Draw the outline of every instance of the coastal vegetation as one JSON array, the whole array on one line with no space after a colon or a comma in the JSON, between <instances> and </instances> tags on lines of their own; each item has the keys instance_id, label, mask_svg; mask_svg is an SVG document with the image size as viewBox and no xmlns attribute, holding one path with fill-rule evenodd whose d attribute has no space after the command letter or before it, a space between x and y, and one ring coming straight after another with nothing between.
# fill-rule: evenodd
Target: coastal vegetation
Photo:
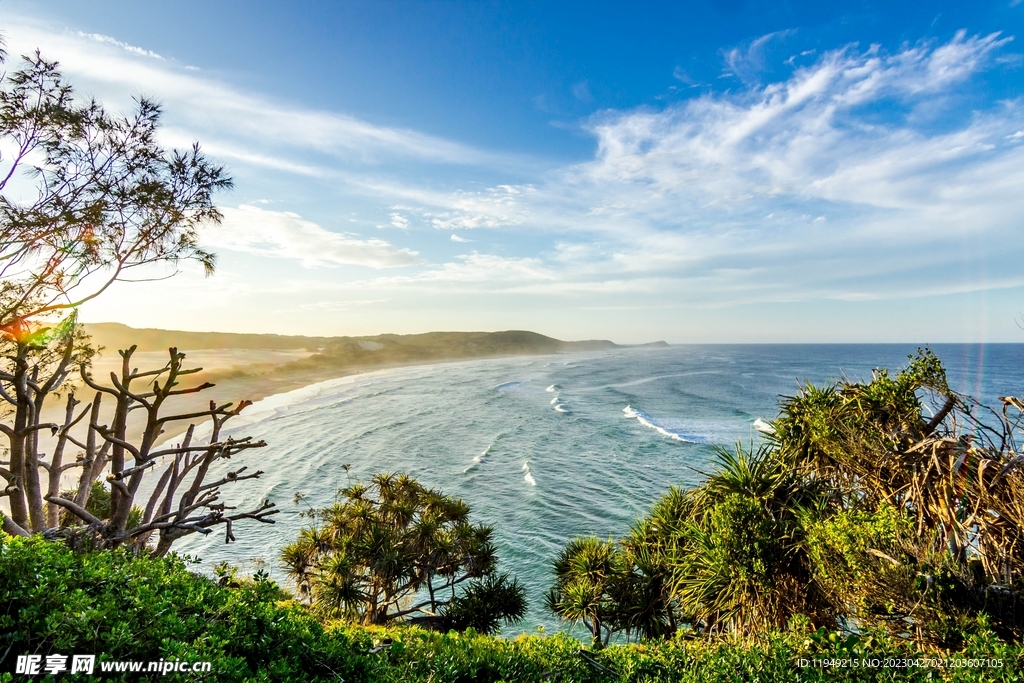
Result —
<instances>
[{"instance_id":1,"label":"coastal vegetation","mask_svg":"<svg viewBox=\"0 0 1024 683\"><path fill-rule=\"evenodd\" d=\"M598 647L618 630L642 637L674 636L678 624L697 637L761 638L799 619L813 627L857 633L878 631L928 647L956 648L983 623L1008 642L1019 643L1024 632L1020 593L1024 554L1022 543L1024 462L1017 450L1024 402L1005 396L1001 410L990 411L949 389L942 364L931 351L921 351L895 376L879 369L869 382L842 381L825 387L805 386L798 396L785 398L770 433L760 447L717 448L717 469L691 490L671 489L619 544L586 537L571 541L555 563L556 584L547 605L565 620L584 622Z\"/></svg>"},{"instance_id":2,"label":"coastal vegetation","mask_svg":"<svg viewBox=\"0 0 1024 683\"><path fill-rule=\"evenodd\" d=\"M383 625L402 620L446 631L473 628L484 635L497 632L501 622L516 623L526 612L525 592L515 579L497 572L497 560L490 527L470 524L468 504L425 487L406 474L378 474L367 484L353 484L339 491L339 500L328 509L308 511L319 523L304 529L297 540L285 547L280 555L301 596L307 599L315 614L328 619L346 619L369 625Z\"/></svg>"},{"instance_id":3,"label":"coastal vegetation","mask_svg":"<svg viewBox=\"0 0 1024 683\"><path fill-rule=\"evenodd\" d=\"M650 683L839 681L946 681L988 682L1021 680L1024 650L999 639L981 620L956 649L936 651L881 632L867 631L858 635L813 628L801 619L752 641L723 637L675 638L589 650L565 633L524 635L511 639L480 635L473 630L443 633L412 627L363 626L335 620L321 622L302 605L290 599L263 573L241 580L226 572L217 580L192 573L186 560L173 555L161 558L135 556L122 550L74 552L58 541L0 536L0 653L8 653L0 665L0 681L25 680L12 674L14 654L97 653L97 673L101 662L210 661L209 675L105 673L102 680L325 681L359 681L367 683L560 681L567 683L639 682ZM94 680L100 676L64 675L37 680ZM829 665L854 659L866 662L858 668Z\"/></svg>"},{"instance_id":4,"label":"coastal vegetation","mask_svg":"<svg viewBox=\"0 0 1024 683\"><path fill-rule=\"evenodd\" d=\"M878 370L870 382L807 387L784 401L763 444L718 451L718 465L696 489L671 488L620 542L583 537L570 542L555 561L547 604L559 617L583 623L590 633L590 648L564 633L539 633L506 639L488 636L522 612L524 595L516 582L499 573L486 528L471 526L468 507L403 475L385 475L343 489L334 507L309 512L315 524L282 553L298 591L297 599L260 571L248 579L225 567L213 579L191 573L187 558L143 552L128 544L100 546L44 538L0 536L0 648L15 653L98 652L104 661L210 660L218 680L531 681L1020 680L1024 658L1018 617L1016 505L1018 401L1007 397L1003 411L984 416L978 405L949 391L939 359L924 351L895 376ZM839 458L871 458L854 477ZM102 485L90 505L98 516L106 504ZM934 496L934 485L946 485L945 507ZM964 525L969 542L956 544L957 525Z\"/></svg>"},{"instance_id":5,"label":"coastal vegetation","mask_svg":"<svg viewBox=\"0 0 1024 683\"><path fill-rule=\"evenodd\" d=\"M120 372L112 372L108 383L95 380L88 371L96 350L77 320L77 308L134 272L176 267L183 259L197 262L212 274L216 257L198 244L198 228L221 220L212 195L232 186L224 169L209 162L196 144L188 151L166 151L156 143L161 108L141 96L131 116L112 116L95 100L79 100L54 63L37 53L0 77L0 136L5 154L0 196L0 430L8 441L0 456L0 470L10 514L2 516L2 528L7 534L61 536L82 547L118 548L164 555L180 537L224 524L226 539L233 539L233 523L245 519L268 522L277 509L269 501L249 511L236 512L220 498L220 487L260 475L242 466L214 482L207 479L211 464L265 444L247 439L219 439L220 428L247 403L212 403L202 410L168 415L165 403L174 397L203 391L207 384L184 388L179 380L196 371L183 367L184 354L171 347L164 366L141 372L131 364L135 346L122 351ZM193 428L178 445L159 445L166 424L209 419L213 429L206 443L193 442ZM135 503L145 476L163 462L158 482L141 512ZM55 398L64 403L60 420L43 420L44 407ZM129 433L129 415L134 410L145 415L142 433ZM109 495L102 518L88 499L101 491ZM95 392L83 404L74 391ZM68 490L62 481L71 478L78 483Z\"/></svg>"}]
</instances>

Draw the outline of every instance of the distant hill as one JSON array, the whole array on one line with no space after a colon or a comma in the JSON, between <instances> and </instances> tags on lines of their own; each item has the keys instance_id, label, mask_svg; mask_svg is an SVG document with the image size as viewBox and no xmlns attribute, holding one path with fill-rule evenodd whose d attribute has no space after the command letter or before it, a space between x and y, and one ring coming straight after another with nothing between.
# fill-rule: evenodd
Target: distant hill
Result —
<instances>
[{"instance_id":1,"label":"distant hill","mask_svg":"<svg viewBox=\"0 0 1024 683\"><path fill-rule=\"evenodd\" d=\"M138 351L166 351L171 345L186 350L221 349L307 349L314 350L322 348L333 338L324 337L291 336L272 334L251 334L179 331L148 328L134 328L118 323L88 323L83 326L92 337L94 343L109 350L127 348L134 344L138 346Z\"/></svg>"},{"instance_id":2,"label":"distant hill","mask_svg":"<svg viewBox=\"0 0 1024 683\"><path fill-rule=\"evenodd\" d=\"M363 337L340 337L330 340L320 352L309 358L293 362L293 366L356 366L493 356L550 354L571 351L582 351L620 348L609 340L595 340L566 342L533 332L513 330L497 332L436 332L406 335L387 334Z\"/></svg>"},{"instance_id":3,"label":"distant hill","mask_svg":"<svg viewBox=\"0 0 1024 683\"><path fill-rule=\"evenodd\" d=\"M108 349L123 349L135 344L139 351L159 351L175 346L185 351L213 349L307 349L318 352L308 358L288 363L288 369L332 368L493 356L550 354L563 352L605 350L624 347L607 340L563 341L533 332L516 330L495 332L435 332L408 335L388 334L354 337L321 337L181 331L154 329L138 329L117 323L92 323L84 325L95 343ZM664 341L641 346L668 346Z\"/></svg>"}]
</instances>

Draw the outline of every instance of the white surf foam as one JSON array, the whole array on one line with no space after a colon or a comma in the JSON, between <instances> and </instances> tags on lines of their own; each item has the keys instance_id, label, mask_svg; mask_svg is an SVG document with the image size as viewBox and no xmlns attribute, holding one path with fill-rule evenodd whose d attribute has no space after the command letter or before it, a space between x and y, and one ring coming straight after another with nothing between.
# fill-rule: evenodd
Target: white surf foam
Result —
<instances>
[{"instance_id":1,"label":"white surf foam","mask_svg":"<svg viewBox=\"0 0 1024 683\"><path fill-rule=\"evenodd\" d=\"M556 391L559 387L559 385L555 384L553 384L546 388L546 392L552 393Z\"/></svg>"},{"instance_id":2,"label":"white surf foam","mask_svg":"<svg viewBox=\"0 0 1024 683\"><path fill-rule=\"evenodd\" d=\"M697 435L682 433L678 430L669 429L659 424L657 419L650 416L641 410L634 409L628 405L622 410L626 418L636 418L639 423L656 431L667 437L680 442L689 443L708 443L707 439Z\"/></svg>"},{"instance_id":3,"label":"white surf foam","mask_svg":"<svg viewBox=\"0 0 1024 683\"><path fill-rule=\"evenodd\" d=\"M554 406L554 410L557 412L564 413L570 412L566 409L564 404L558 404Z\"/></svg>"},{"instance_id":4,"label":"white surf foam","mask_svg":"<svg viewBox=\"0 0 1024 683\"><path fill-rule=\"evenodd\" d=\"M528 484L532 486L537 486L536 481L533 475L529 465L529 461L525 461L521 469L526 472L524 479Z\"/></svg>"},{"instance_id":5,"label":"white surf foam","mask_svg":"<svg viewBox=\"0 0 1024 683\"><path fill-rule=\"evenodd\" d=\"M461 472L466 473L477 468L480 465L488 462L493 448L498 442L509 434L506 432L499 432L485 449L479 454L472 459L472 463Z\"/></svg>"},{"instance_id":6,"label":"white surf foam","mask_svg":"<svg viewBox=\"0 0 1024 683\"><path fill-rule=\"evenodd\" d=\"M775 430L772 425L766 422L760 418L756 418L752 425L754 429L760 432L767 434L774 434Z\"/></svg>"}]
</instances>

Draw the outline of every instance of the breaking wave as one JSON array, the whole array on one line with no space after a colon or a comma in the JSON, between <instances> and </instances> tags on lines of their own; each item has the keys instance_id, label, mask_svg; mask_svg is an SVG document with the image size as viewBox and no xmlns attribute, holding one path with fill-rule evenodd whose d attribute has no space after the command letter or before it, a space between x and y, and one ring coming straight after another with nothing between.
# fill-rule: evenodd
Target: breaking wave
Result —
<instances>
[{"instance_id":1,"label":"breaking wave","mask_svg":"<svg viewBox=\"0 0 1024 683\"><path fill-rule=\"evenodd\" d=\"M656 431L663 435L679 442L701 444L710 442L707 438L703 436L687 433L677 429L673 429L663 426L657 418L654 418L642 411L633 408L628 405L622 410L626 418L636 418L639 423Z\"/></svg>"},{"instance_id":2,"label":"breaking wave","mask_svg":"<svg viewBox=\"0 0 1024 683\"><path fill-rule=\"evenodd\" d=\"M525 471L524 481L532 486L536 486L537 484L529 465L529 461L525 461L522 467L522 470Z\"/></svg>"}]
</instances>

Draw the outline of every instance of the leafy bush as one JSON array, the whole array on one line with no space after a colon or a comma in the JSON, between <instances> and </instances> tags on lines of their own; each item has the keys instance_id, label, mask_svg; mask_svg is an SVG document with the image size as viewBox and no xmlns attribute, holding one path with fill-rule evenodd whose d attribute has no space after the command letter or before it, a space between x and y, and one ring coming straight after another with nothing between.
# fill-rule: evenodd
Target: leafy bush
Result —
<instances>
[{"instance_id":1,"label":"leafy bush","mask_svg":"<svg viewBox=\"0 0 1024 683\"><path fill-rule=\"evenodd\" d=\"M159 558L134 557L123 550L74 553L61 544L45 541L37 536L25 539L0 536L0 653L7 653L0 669L12 672L17 654L93 654L104 661L178 659L211 662L217 681L278 680L301 681L336 680L337 673L352 681L361 678L364 660L352 656L351 643L343 636L326 637L322 625L297 605L274 601L280 595L275 584L262 578L232 590L188 571L185 561L177 557ZM138 680L138 676L124 675L123 680Z\"/></svg>"},{"instance_id":2,"label":"leafy bush","mask_svg":"<svg viewBox=\"0 0 1024 683\"><path fill-rule=\"evenodd\" d=\"M983 619L1001 637L1016 643L1024 637L1024 609L1020 587L1024 569L1024 463L1016 444L1024 434L1024 399L1003 398L1003 410L982 414L981 405L949 390L941 363L933 353L921 350L898 374L876 369L869 383L844 381L821 388L807 385L797 397L784 398L772 433L761 446L717 451L718 464L701 485L690 491L670 490L619 544L605 543L608 571L579 571L583 538L572 540L554 564L556 588L548 608L567 621L582 621L597 637L596 623L649 637L672 635L681 623L698 633L754 637L783 628L793 617L804 617L816 628L886 629L892 636L944 648L959 648ZM638 592L628 588L639 574L654 591ZM649 614L657 628L639 628L639 614ZM630 557L643 559L644 572L629 571ZM627 608L633 608L632 621L622 618Z\"/></svg>"},{"instance_id":3,"label":"leafy bush","mask_svg":"<svg viewBox=\"0 0 1024 683\"><path fill-rule=\"evenodd\" d=\"M412 627L365 627L338 621L323 626L295 601L282 601L280 589L261 575L248 580L222 570L220 582L191 573L181 558L134 557L123 551L72 552L61 543L0 536L0 683L29 680L13 673L17 654L95 654L105 661L179 659L212 662L210 674L82 676L38 676L30 680L292 681L347 681L351 683L478 683L559 681L563 683L702 683L817 681L1021 681L1022 648L1001 642L981 620L957 652L925 652L880 631L853 637L824 629L814 631L798 619L787 630L768 632L758 640L743 642L723 638L689 639L683 637L589 650L567 634L521 636L510 640L482 635L475 631L439 633ZM926 668L819 668L799 665L803 660L888 656L903 659L923 656L1000 659L1002 667Z\"/></svg>"}]
</instances>

